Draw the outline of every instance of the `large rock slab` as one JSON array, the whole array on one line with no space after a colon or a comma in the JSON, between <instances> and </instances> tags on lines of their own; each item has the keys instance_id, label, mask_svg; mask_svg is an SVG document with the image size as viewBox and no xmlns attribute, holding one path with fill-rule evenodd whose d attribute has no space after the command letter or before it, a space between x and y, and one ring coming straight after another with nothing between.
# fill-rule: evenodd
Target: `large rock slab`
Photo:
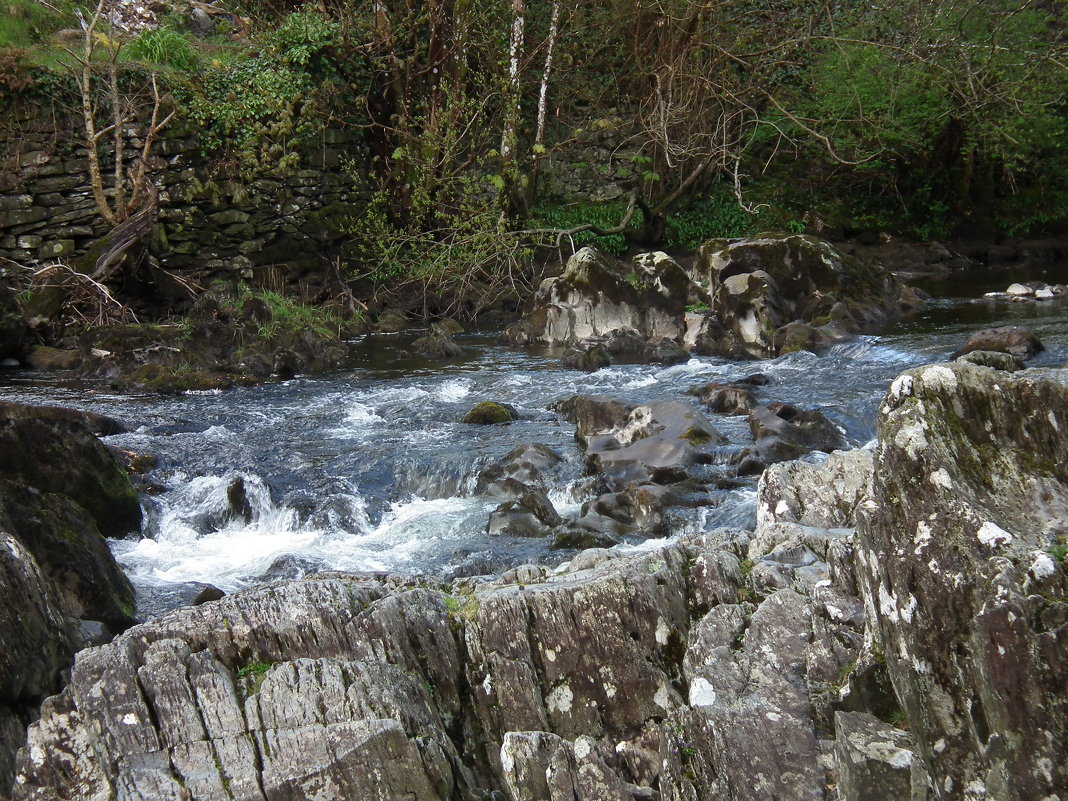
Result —
<instances>
[{"instance_id":1,"label":"large rock slab","mask_svg":"<svg viewBox=\"0 0 1068 801\"><path fill-rule=\"evenodd\" d=\"M814 701L857 649L830 655L829 609L844 605L826 586L811 597L786 589L762 598L743 586L735 532L728 530L625 558L599 551L577 558L569 571L516 570L497 581L434 588L395 578L373 579L331 574L239 593L131 628L109 645L80 652L67 690L46 702L19 758L14 801L111 797L140 800L373 798L377 800L499 798L591 801L669 798L821 799L827 784L818 760L818 738L829 729Z\"/></svg>"},{"instance_id":2,"label":"large rock slab","mask_svg":"<svg viewBox=\"0 0 1068 801\"><path fill-rule=\"evenodd\" d=\"M800 235L784 236L761 235L741 240L711 240L701 247L692 272L696 280L707 282L715 324L692 336L699 342L698 352L714 356L768 358L790 349L809 348L841 339L844 332L855 332L899 314L906 296L900 283L890 273L837 251L832 244L814 237ZM812 328L801 337L785 328L796 321Z\"/></svg>"},{"instance_id":3,"label":"large rock slab","mask_svg":"<svg viewBox=\"0 0 1068 801\"><path fill-rule=\"evenodd\" d=\"M1059 556L1066 542L1068 514L1068 392L1063 371L1053 371L1045 377L1027 371L1013 374L959 362L913 369L896 379L881 406L871 495L858 512L859 564L870 621L919 753L929 769L935 798L1041 799L1057 797L1068 785L1068 692L1068 578Z\"/></svg>"},{"instance_id":4,"label":"large rock slab","mask_svg":"<svg viewBox=\"0 0 1068 801\"><path fill-rule=\"evenodd\" d=\"M691 282L680 266L663 253L645 254L629 265L613 261L592 248L586 247L573 254L560 277L545 279L532 299L525 320L505 332L506 339L516 344L570 345L606 337L617 331L636 331L643 340L662 338L680 341L686 329L685 312Z\"/></svg>"}]
</instances>

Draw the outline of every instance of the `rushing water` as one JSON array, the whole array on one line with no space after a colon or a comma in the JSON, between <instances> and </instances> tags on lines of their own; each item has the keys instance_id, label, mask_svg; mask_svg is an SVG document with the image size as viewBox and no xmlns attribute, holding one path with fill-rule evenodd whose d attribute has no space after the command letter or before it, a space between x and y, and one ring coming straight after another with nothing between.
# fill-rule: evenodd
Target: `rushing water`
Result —
<instances>
[{"instance_id":1,"label":"rushing water","mask_svg":"<svg viewBox=\"0 0 1068 801\"><path fill-rule=\"evenodd\" d=\"M946 358L974 329L991 325L1029 325L1048 347L1031 365L1059 365L1068 361L1068 300L1039 304L957 297L932 302L922 313L818 355L803 352L756 363L698 357L678 366L618 365L589 375L562 368L556 359L500 346L491 335L459 336L471 355L464 360L443 365L394 360L406 337L373 337L360 344L364 363L342 374L183 397L119 396L70 385L60 376L9 374L0 385L1 396L25 402L58 404L96 411L123 420L133 431L107 438L109 445L159 456L147 479L156 489L144 496L145 522L141 535L112 542L112 548L138 589L141 614L150 615L188 601L204 582L228 590L320 570L416 572L446 575L492 572L523 562L562 560L540 540L487 536L487 515L500 502L473 492L478 470L526 441L546 444L565 457L549 497L562 515L576 514L591 492L571 426L545 407L553 400L575 394L609 394L629 400L683 399L698 404L685 390L711 380L730 381L761 371L771 379L757 398L822 410L858 448L873 439L875 409L890 380L906 368ZM753 523L754 483L715 492L711 505L693 511L681 528L694 530ZM522 419L508 426L471 426L456 421L481 399L515 405ZM746 418L710 416L736 449L750 442ZM245 514L234 515L235 499Z\"/></svg>"}]
</instances>

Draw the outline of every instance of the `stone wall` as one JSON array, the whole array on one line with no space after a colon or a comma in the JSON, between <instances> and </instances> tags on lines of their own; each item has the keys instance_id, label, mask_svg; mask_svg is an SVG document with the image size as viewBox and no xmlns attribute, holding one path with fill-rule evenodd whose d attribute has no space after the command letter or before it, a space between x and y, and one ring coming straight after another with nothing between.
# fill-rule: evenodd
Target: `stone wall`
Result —
<instances>
[{"instance_id":1,"label":"stone wall","mask_svg":"<svg viewBox=\"0 0 1068 801\"><path fill-rule=\"evenodd\" d=\"M315 145L303 152L299 167L282 176L272 175L243 180L200 152L194 130L176 125L166 130L154 149L149 165L160 192L161 218L149 247L165 269L192 272L197 281L234 277L246 279L274 277L274 283L295 282L307 271L318 270L337 249L346 215L341 202L352 199L352 180L341 167L342 154L354 151L342 132L324 131ZM80 118L48 117L38 108L8 109L9 118L0 133L0 257L24 265L61 258L76 262L90 254L108 228L96 211L89 182L87 152L81 140ZM132 163L142 143L135 136L128 147ZM290 265L280 276L275 265Z\"/></svg>"}]
</instances>

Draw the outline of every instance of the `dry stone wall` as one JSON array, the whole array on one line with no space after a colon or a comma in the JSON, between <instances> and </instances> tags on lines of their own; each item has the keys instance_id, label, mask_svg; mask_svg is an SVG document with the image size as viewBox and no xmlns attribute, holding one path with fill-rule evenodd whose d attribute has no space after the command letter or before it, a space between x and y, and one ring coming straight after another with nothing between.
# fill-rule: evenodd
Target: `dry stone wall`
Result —
<instances>
[{"instance_id":1,"label":"dry stone wall","mask_svg":"<svg viewBox=\"0 0 1068 801\"><path fill-rule=\"evenodd\" d=\"M202 153L193 130L176 125L167 129L154 148L149 165L160 192L160 223L149 246L167 270L193 271L198 279L231 278L251 279L281 263L292 267L281 280L298 281L303 271L320 269L326 256L336 251L347 213L341 203L352 200L353 182L341 165L342 155L356 152L343 132L324 130L315 145L303 152L298 168L284 175L264 175L248 180L237 177L236 170ZM9 109L9 119L0 131L0 258L24 265L56 259L88 260L108 228L96 211L89 180L87 152L81 140L80 120L74 117L48 116L37 108ZM132 164L141 143L135 136L128 147Z\"/></svg>"}]
</instances>

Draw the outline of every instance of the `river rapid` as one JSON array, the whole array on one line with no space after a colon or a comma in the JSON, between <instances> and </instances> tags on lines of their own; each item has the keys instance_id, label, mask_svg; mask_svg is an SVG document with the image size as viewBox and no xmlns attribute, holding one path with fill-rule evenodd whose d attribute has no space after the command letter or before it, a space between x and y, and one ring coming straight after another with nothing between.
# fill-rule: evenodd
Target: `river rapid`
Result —
<instances>
[{"instance_id":1,"label":"river rapid","mask_svg":"<svg viewBox=\"0 0 1068 801\"><path fill-rule=\"evenodd\" d=\"M554 400L577 394L606 394L632 401L679 399L699 406L686 390L709 381L732 381L760 371L770 379L758 392L758 402L782 401L822 411L856 448L873 442L876 406L892 379L909 367L945 359L977 328L1014 323L1031 327L1047 347L1028 366L1059 366L1068 361L1068 300L1020 303L979 297L987 288L1003 288L1011 277L1003 273L990 281L936 286L943 295L917 314L818 355L800 351L773 360L736 362L702 356L677 366L621 365L586 374L563 368L555 357L501 346L491 333L457 336L470 355L463 360L434 364L397 355L416 334L369 337L358 344L358 363L346 372L222 392L171 397L115 395L56 374L9 372L0 377L0 397L26 403L65 405L121 419L132 431L105 439L109 445L158 457L143 498L144 530L110 545L138 591L138 616L150 617L188 602L207 583L227 591L325 570L427 574L445 577L494 573L525 562L560 563L570 553L550 551L545 540L487 535L487 517L500 501L475 493L478 471L522 443L544 443L564 457L549 495L560 514L574 516L593 491L571 425L546 408ZM756 481L728 482L681 518L672 536L723 526L753 525ZM751 442L745 417L708 416L729 441L718 463L705 469L728 476L731 454ZM477 401L508 402L522 418L505 426L474 426L457 422ZM619 548L632 550L661 542L632 539Z\"/></svg>"}]
</instances>

